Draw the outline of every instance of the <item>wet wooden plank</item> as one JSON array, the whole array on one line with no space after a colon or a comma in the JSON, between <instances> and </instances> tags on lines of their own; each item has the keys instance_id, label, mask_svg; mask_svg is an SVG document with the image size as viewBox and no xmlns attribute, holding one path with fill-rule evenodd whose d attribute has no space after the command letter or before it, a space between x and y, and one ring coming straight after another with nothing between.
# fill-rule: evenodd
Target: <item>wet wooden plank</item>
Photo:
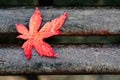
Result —
<instances>
[{"instance_id":1,"label":"wet wooden plank","mask_svg":"<svg viewBox=\"0 0 120 80\"><path fill-rule=\"evenodd\" d=\"M76 7L70 8L64 8L44 7L40 7L41 12L43 20L42 26L48 21L53 19L61 14L66 11L68 11L69 15L66 20L62 28L60 30L64 33L61 35L117 35L115 34L119 35L120 33L120 12L119 8L104 8L106 7L100 8L92 8L94 7L86 8L74 8ZM15 28L15 24L17 23L21 23L27 26L28 26L30 17L34 11L34 7L15 7L11 8L0 8L0 32L1 34L14 33L16 34L17 33Z\"/></svg>"},{"instance_id":2,"label":"wet wooden plank","mask_svg":"<svg viewBox=\"0 0 120 80\"><path fill-rule=\"evenodd\" d=\"M120 59L119 61L120 54L120 50L119 45L115 44L100 45L96 44L92 45L88 45L84 44L80 45L72 45L68 44L70 45L52 45L54 48L55 52L60 54L60 56L56 58L40 57L38 55L34 49L33 50L32 54L32 58L29 60L26 59L23 53L23 50L18 46L13 45L9 46L0 46L0 74L80 74L85 73L89 74L96 73L120 73Z\"/></svg>"}]
</instances>

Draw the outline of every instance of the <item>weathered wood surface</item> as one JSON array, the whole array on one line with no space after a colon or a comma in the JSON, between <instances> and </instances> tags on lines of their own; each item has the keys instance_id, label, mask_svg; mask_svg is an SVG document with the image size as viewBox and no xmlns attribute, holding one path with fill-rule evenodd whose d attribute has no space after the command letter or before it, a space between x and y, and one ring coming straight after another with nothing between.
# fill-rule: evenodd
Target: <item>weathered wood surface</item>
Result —
<instances>
[{"instance_id":1,"label":"weathered wood surface","mask_svg":"<svg viewBox=\"0 0 120 80\"><path fill-rule=\"evenodd\" d=\"M94 7L88 8L62 8L44 7L40 7L41 12L43 20L43 24L42 25L46 23L46 22L55 18L62 14L63 12L68 11L69 15L66 20L65 23L61 29L62 30L64 35L107 35L120 34L120 12L119 8L92 8ZM4 33L2 34L9 33L17 33L16 29L15 28L15 24L17 23L21 23L27 26L28 26L30 17L34 11L34 7L15 7L13 8L0 8L0 33Z\"/></svg>"},{"instance_id":2,"label":"weathered wood surface","mask_svg":"<svg viewBox=\"0 0 120 80\"><path fill-rule=\"evenodd\" d=\"M53 44L53 49L54 47L55 52L60 54L60 56L56 58L40 57L38 55L34 49L33 48L32 56L30 60L27 60L24 55L22 48L19 46L12 45L10 46L3 45L10 41L11 45L12 44L16 44L17 40L17 39L13 40L13 38L16 38L14 36L10 38L10 37L6 38L5 35L17 35L17 30L16 32L15 25L16 23L20 23L24 24L28 27L30 17L34 11L34 7L12 7L10 8L0 8L0 31L1 41L7 40L0 46L0 74L59 74L88 73L120 73L120 59L119 61L120 54L120 50L119 45L115 44L107 45L97 45L99 44L91 45L83 45L85 44L79 45L81 44L75 45L67 44L61 45L63 44L56 45L58 44ZM68 11L69 15L63 26L60 30L63 32L62 35L116 35L120 34L120 12L119 8L71 8L67 8L39 7L40 10L43 18L43 22L42 25L46 23L48 21L53 19L61 14L66 11ZM13 43L9 40L11 40L15 41Z\"/></svg>"},{"instance_id":3,"label":"weathered wood surface","mask_svg":"<svg viewBox=\"0 0 120 80\"><path fill-rule=\"evenodd\" d=\"M89 73L87 74L96 73L120 73L120 49L118 45L109 45L111 44L105 45L87 45L81 44L83 45L52 45L54 48L55 52L60 54L60 56L56 58L42 57L38 56L38 55L34 49L33 50L31 59L29 60L26 59L23 53L23 50L18 46L0 46L0 74L71 74Z\"/></svg>"}]
</instances>

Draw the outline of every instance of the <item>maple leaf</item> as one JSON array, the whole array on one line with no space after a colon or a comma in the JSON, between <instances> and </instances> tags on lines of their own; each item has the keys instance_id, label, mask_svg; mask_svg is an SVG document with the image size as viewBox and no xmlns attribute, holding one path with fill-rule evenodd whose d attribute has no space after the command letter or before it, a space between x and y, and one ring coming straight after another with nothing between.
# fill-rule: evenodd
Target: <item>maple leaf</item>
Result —
<instances>
[{"instance_id":1,"label":"maple leaf","mask_svg":"<svg viewBox=\"0 0 120 80\"><path fill-rule=\"evenodd\" d=\"M32 15L30 19L29 26L29 30L22 24L16 24L16 28L17 30L20 34L21 35L17 36L17 38L21 38L22 39L27 40L22 46L23 50L24 48L24 53L27 59L30 59L33 46L35 49L39 54L41 56L55 57L59 55L58 53L57 55L49 44L43 41L44 38L47 38L52 36L55 35L61 34L60 30L59 30L68 14L67 12L63 13L62 15L57 18L53 19L54 20L47 22L38 32L38 30L40 26L42 21L41 14L37 6L35 10L35 11Z\"/></svg>"}]
</instances>

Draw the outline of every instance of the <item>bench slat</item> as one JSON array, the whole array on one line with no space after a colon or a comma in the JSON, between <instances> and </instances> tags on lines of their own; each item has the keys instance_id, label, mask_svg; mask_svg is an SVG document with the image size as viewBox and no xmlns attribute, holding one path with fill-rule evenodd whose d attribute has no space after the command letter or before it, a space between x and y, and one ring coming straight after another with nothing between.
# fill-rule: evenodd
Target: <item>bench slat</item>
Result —
<instances>
[{"instance_id":1,"label":"bench slat","mask_svg":"<svg viewBox=\"0 0 120 80\"><path fill-rule=\"evenodd\" d=\"M63 32L62 36L63 35L117 35L115 34L119 35L120 33L120 12L119 8L92 8L94 7L88 8L57 8L49 7L51 8L45 7L40 7L41 12L43 20L43 24L42 25L46 23L46 22L55 18L56 17L57 17L64 12L67 11L69 12L69 15L65 23L61 29ZM13 8L0 8L0 33L6 34L7 33L16 33L15 24L17 23L21 23L27 25L28 25L30 16L31 16L34 11L34 7L15 7Z\"/></svg>"},{"instance_id":2,"label":"bench slat","mask_svg":"<svg viewBox=\"0 0 120 80\"><path fill-rule=\"evenodd\" d=\"M32 57L30 60L28 60L26 59L23 53L23 50L18 46L1 46L0 49L0 74L67 74L76 73L74 74L81 73L119 73L120 71L120 59L119 61L120 53L120 49L117 44L97 45L87 45L84 44L80 45L52 45L54 48L55 52L60 54L60 56L56 58L40 57L38 55L33 48Z\"/></svg>"}]
</instances>

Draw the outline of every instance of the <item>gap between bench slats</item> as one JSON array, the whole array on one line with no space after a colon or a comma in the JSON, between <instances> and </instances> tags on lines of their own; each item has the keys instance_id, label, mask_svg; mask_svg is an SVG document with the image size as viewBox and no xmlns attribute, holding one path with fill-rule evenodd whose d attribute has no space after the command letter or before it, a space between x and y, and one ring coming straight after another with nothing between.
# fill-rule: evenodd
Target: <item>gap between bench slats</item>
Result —
<instances>
[{"instance_id":1,"label":"gap between bench slats","mask_svg":"<svg viewBox=\"0 0 120 80\"><path fill-rule=\"evenodd\" d=\"M57 35L59 36L55 36L48 38L44 39L44 41L51 44L51 43L54 44L85 44L83 43L88 44L86 43L91 44L89 43L94 44L98 44L96 43L101 44L109 44L107 43L114 44L120 44L120 36L61 36ZM17 36L17 34L13 35L11 34L7 34L5 35L0 35L0 44L10 44L8 45L12 44L21 45L26 41L21 39L16 38Z\"/></svg>"}]
</instances>

